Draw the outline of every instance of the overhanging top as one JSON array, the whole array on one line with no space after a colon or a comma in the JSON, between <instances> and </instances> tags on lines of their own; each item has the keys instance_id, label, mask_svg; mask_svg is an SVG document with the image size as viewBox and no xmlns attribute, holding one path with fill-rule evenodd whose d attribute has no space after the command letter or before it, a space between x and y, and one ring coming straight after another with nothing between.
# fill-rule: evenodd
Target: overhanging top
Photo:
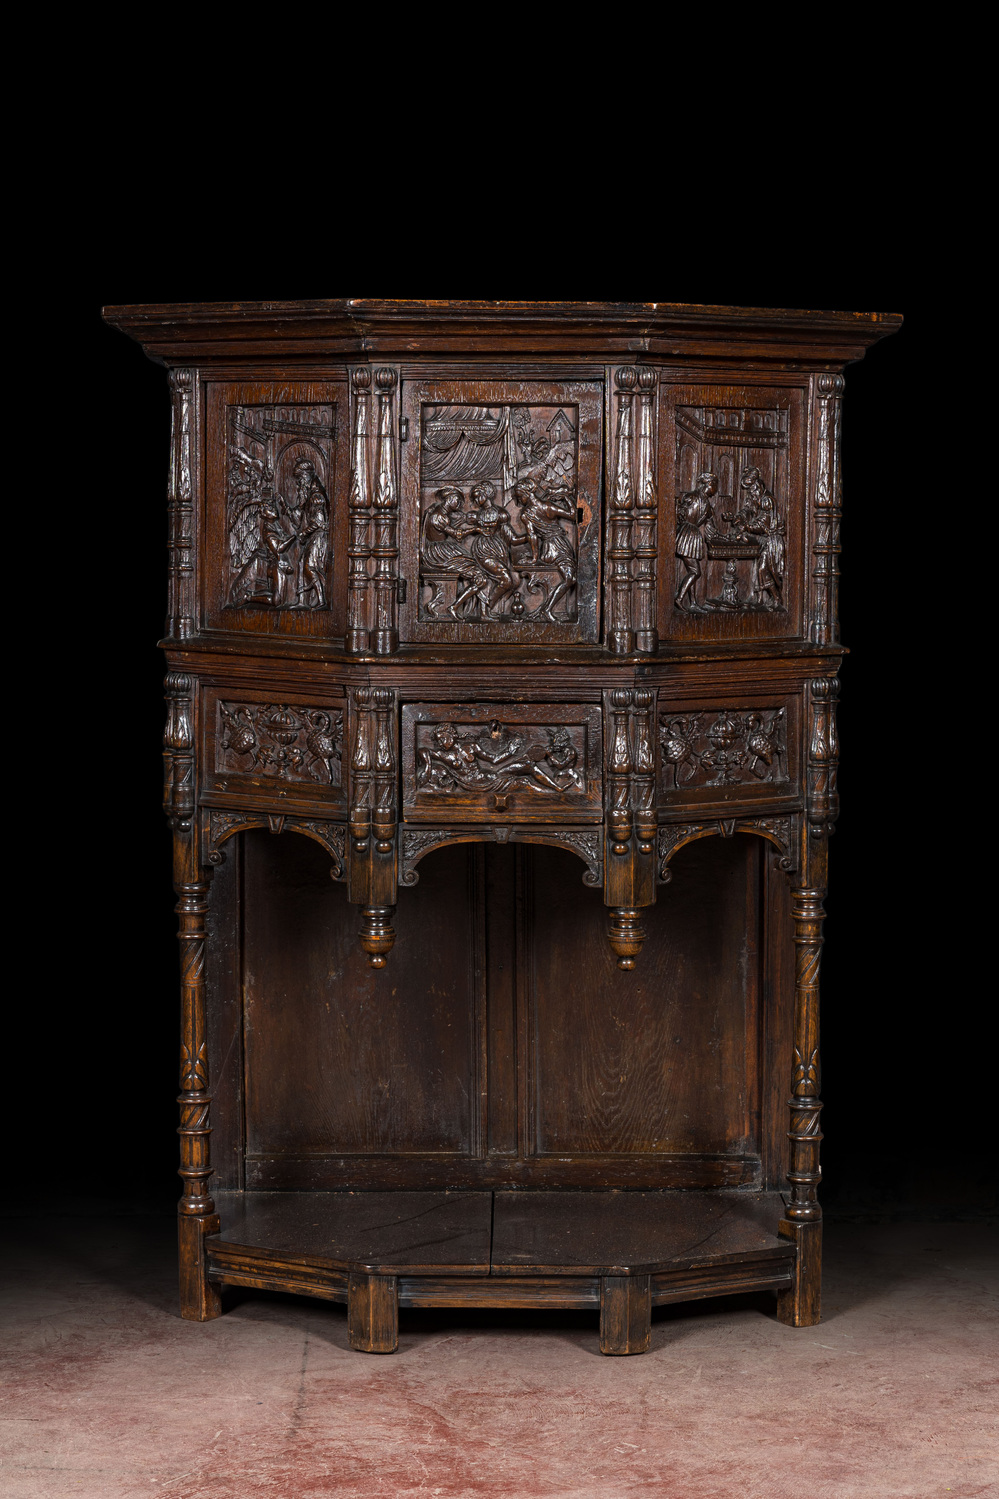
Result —
<instances>
[{"instance_id":1,"label":"overhanging top","mask_svg":"<svg viewBox=\"0 0 999 1499\"><path fill-rule=\"evenodd\" d=\"M151 358L171 364L238 361L251 358L405 357L432 354L469 356L551 354L573 357L648 357L708 362L735 357L742 361L814 366L840 366L862 357L867 347L900 327L901 315L888 313L792 310L646 302L331 299L327 300L145 304L104 307L104 319L136 339Z\"/></svg>"}]
</instances>

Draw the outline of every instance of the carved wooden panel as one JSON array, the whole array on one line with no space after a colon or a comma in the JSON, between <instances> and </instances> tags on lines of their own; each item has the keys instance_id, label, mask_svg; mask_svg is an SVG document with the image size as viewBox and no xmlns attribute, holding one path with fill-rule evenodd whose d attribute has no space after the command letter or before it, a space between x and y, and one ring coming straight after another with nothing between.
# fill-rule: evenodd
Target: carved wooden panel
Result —
<instances>
[{"instance_id":1,"label":"carved wooden panel","mask_svg":"<svg viewBox=\"0 0 999 1499\"><path fill-rule=\"evenodd\" d=\"M407 819L460 821L467 819L506 823L511 821L566 822L597 820L601 815L601 713L598 705L484 703L474 704L407 704L402 713L403 791L404 815Z\"/></svg>"},{"instance_id":2,"label":"carved wooden panel","mask_svg":"<svg viewBox=\"0 0 999 1499\"><path fill-rule=\"evenodd\" d=\"M804 569L802 563L805 457L805 405L803 389L768 386L672 385L662 384L660 458L663 473L660 552L660 629L671 638L714 639L801 635Z\"/></svg>"},{"instance_id":3,"label":"carved wooden panel","mask_svg":"<svg viewBox=\"0 0 999 1499\"><path fill-rule=\"evenodd\" d=\"M726 701L686 700L670 704L660 701L658 720L659 752L659 804L677 805L781 799L800 794L801 717L799 696L776 699L748 695Z\"/></svg>"},{"instance_id":4,"label":"carved wooden panel","mask_svg":"<svg viewBox=\"0 0 999 1499\"><path fill-rule=\"evenodd\" d=\"M286 799L343 799L344 699L303 701L232 686L206 689L202 719L205 742L205 793L239 792L251 789L277 803Z\"/></svg>"},{"instance_id":5,"label":"carved wooden panel","mask_svg":"<svg viewBox=\"0 0 999 1499\"><path fill-rule=\"evenodd\" d=\"M453 381L404 382L402 406L407 440L402 444L404 507L403 573L407 586L403 636L412 640L524 643L535 641L597 642L599 629L601 452L603 387L600 382Z\"/></svg>"},{"instance_id":6,"label":"carved wooden panel","mask_svg":"<svg viewBox=\"0 0 999 1499\"><path fill-rule=\"evenodd\" d=\"M209 623L218 628L332 636L342 632L345 552L345 525L337 460L338 413L345 404L343 384L327 381L286 384L211 384L208 388L206 605Z\"/></svg>"}]
</instances>

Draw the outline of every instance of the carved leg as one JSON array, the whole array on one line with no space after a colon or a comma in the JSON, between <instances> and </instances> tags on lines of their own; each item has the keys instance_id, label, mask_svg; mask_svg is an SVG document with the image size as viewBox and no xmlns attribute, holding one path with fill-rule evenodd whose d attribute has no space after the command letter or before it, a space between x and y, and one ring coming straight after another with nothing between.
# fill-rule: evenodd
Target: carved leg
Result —
<instances>
[{"instance_id":1,"label":"carved leg","mask_svg":"<svg viewBox=\"0 0 999 1499\"><path fill-rule=\"evenodd\" d=\"M205 919L209 886L206 880L178 885L179 940L181 949L181 1091L177 1100L180 1107L180 1175L185 1187L178 1206L179 1226L181 1316L190 1320L206 1320L221 1314L219 1291L208 1282L203 1242L206 1234L219 1232L219 1221L207 1186L212 1172L209 1149L209 1092L204 979ZM190 854L189 840L180 840L182 861Z\"/></svg>"},{"instance_id":2,"label":"carved leg","mask_svg":"<svg viewBox=\"0 0 999 1499\"><path fill-rule=\"evenodd\" d=\"M607 1355L624 1355L645 1353L649 1350L651 1333L651 1279L648 1274L626 1277L601 1276L600 1307L600 1352Z\"/></svg>"},{"instance_id":3,"label":"carved leg","mask_svg":"<svg viewBox=\"0 0 999 1499\"><path fill-rule=\"evenodd\" d=\"M371 1353L394 1353L398 1345L398 1277L351 1273L348 1282L348 1335L351 1349Z\"/></svg>"},{"instance_id":4,"label":"carved leg","mask_svg":"<svg viewBox=\"0 0 999 1499\"><path fill-rule=\"evenodd\" d=\"M794 1326L815 1325L820 1319L821 1209L816 1196L820 1179L819 1150L822 1135L819 1124L822 1105L819 1096L819 973L824 915L821 889L801 889L791 892L796 952L796 993L794 1063L790 1101L790 1168L787 1177L791 1190L780 1232L797 1243L798 1257L794 1289L779 1295L778 1317Z\"/></svg>"}]
</instances>

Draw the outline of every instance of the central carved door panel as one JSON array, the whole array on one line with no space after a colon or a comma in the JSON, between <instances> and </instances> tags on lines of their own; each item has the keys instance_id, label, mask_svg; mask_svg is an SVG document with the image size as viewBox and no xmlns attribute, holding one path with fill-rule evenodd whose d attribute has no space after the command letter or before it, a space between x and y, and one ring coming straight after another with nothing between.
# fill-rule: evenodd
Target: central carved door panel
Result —
<instances>
[{"instance_id":1,"label":"central carved door panel","mask_svg":"<svg viewBox=\"0 0 999 1499\"><path fill-rule=\"evenodd\" d=\"M219 1186L263 1189L546 1186L561 1181L582 1187L620 1184L645 1188L763 1184L768 1162L780 1160L780 1119L766 1141L760 1107L767 1032L782 1024L763 924L761 891L770 857L758 839L703 840L682 851L667 898L652 913L642 966L626 989L614 986L614 958L601 934L600 892L583 886L580 859L553 846L463 843L436 850L420 865L421 877L399 909L399 940L412 944L414 960L385 984L356 945L352 910L341 887L330 884L328 859L314 842L260 831L245 834L215 892L216 920L234 923L222 950L236 952L227 1030L214 1036L218 1076ZM241 887L242 952L233 896Z\"/></svg>"}]
</instances>

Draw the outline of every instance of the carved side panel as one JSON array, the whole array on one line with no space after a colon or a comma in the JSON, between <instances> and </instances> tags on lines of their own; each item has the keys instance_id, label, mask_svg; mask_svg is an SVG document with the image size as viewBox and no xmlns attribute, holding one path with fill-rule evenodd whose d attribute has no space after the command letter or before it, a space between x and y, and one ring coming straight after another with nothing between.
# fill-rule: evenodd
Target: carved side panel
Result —
<instances>
[{"instance_id":1,"label":"carved side panel","mask_svg":"<svg viewBox=\"0 0 999 1499\"><path fill-rule=\"evenodd\" d=\"M215 744L215 769L278 779L283 781L332 786L339 786L343 731L343 711L284 704L254 704L219 699L216 706L218 717Z\"/></svg>"},{"instance_id":2,"label":"carved side panel","mask_svg":"<svg viewBox=\"0 0 999 1499\"><path fill-rule=\"evenodd\" d=\"M473 381L407 383L404 392L403 470L407 504L404 568L408 597L404 618L409 639L512 643L545 640L596 642L598 627L602 386L595 382Z\"/></svg>"},{"instance_id":3,"label":"carved side panel","mask_svg":"<svg viewBox=\"0 0 999 1499\"><path fill-rule=\"evenodd\" d=\"M664 472L669 475L661 515L665 535L659 564L661 628L676 638L717 639L800 635L802 627L804 486L804 391L742 385L666 387L663 397L660 447Z\"/></svg>"},{"instance_id":4,"label":"carved side panel","mask_svg":"<svg viewBox=\"0 0 999 1499\"><path fill-rule=\"evenodd\" d=\"M217 628L329 637L343 630L347 523L337 466L338 412L346 407L342 383L330 381L288 383L210 383L207 388L207 599L209 624Z\"/></svg>"},{"instance_id":5,"label":"carved side panel","mask_svg":"<svg viewBox=\"0 0 999 1499\"><path fill-rule=\"evenodd\" d=\"M601 814L601 715L597 705L533 704L413 704L402 709L404 811L407 818L506 821L511 818L544 821L598 820Z\"/></svg>"},{"instance_id":6,"label":"carved side panel","mask_svg":"<svg viewBox=\"0 0 999 1499\"><path fill-rule=\"evenodd\" d=\"M838 560L840 549L841 486L839 457L840 445L841 399L845 381L840 374L821 374L815 377L813 416L816 435L815 458L815 490L812 515L812 576L810 638L818 644L833 643L838 637Z\"/></svg>"}]
</instances>

